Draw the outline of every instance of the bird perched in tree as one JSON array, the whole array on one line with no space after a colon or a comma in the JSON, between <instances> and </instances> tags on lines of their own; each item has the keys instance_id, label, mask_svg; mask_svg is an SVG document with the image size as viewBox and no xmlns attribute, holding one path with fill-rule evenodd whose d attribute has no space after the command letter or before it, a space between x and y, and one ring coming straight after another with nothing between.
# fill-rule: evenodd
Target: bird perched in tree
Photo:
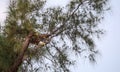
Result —
<instances>
[{"instance_id":1,"label":"bird perched in tree","mask_svg":"<svg viewBox=\"0 0 120 72\"><path fill-rule=\"evenodd\" d=\"M50 34L40 34L39 37L40 41L38 45L40 45L44 46L48 40L48 36L49 38Z\"/></svg>"},{"instance_id":2,"label":"bird perched in tree","mask_svg":"<svg viewBox=\"0 0 120 72\"><path fill-rule=\"evenodd\" d=\"M37 45L40 47L45 45L48 40L48 39L50 35L51 34L43 34L35 33L32 37L30 41L30 43Z\"/></svg>"}]
</instances>

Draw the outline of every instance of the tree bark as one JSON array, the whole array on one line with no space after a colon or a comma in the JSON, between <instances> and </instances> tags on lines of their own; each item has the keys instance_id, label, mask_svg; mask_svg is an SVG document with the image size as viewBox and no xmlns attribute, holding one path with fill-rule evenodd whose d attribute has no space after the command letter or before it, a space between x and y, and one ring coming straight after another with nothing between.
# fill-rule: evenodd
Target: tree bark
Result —
<instances>
[{"instance_id":1,"label":"tree bark","mask_svg":"<svg viewBox=\"0 0 120 72\"><path fill-rule=\"evenodd\" d=\"M30 40L33 34L34 33L30 33L25 39L24 43L23 44L21 53L20 53L14 63L6 72L17 72L19 68L19 67L22 63L23 58L25 53L26 52L29 45Z\"/></svg>"}]
</instances>

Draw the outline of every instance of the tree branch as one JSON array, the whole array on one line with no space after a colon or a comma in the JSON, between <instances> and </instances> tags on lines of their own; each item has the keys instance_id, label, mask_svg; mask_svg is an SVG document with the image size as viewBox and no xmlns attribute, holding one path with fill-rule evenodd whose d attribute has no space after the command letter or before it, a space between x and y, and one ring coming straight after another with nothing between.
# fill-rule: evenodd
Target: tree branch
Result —
<instances>
[{"instance_id":1,"label":"tree branch","mask_svg":"<svg viewBox=\"0 0 120 72\"><path fill-rule=\"evenodd\" d=\"M81 4L82 5L83 2L80 3L80 5L79 3L77 7L66 20L67 21L62 24L62 25L51 33L51 35L54 35L54 34L57 35L59 34L55 34L58 30L62 29L65 25L65 24L68 20L69 22L69 20L75 13L79 8ZM66 29L64 29L59 32L57 33L60 33L64 31ZM53 37L54 37L55 36L53 36Z\"/></svg>"},{"instance_id":2,"label":"tree branch","mask_svg":"<svg viewBox=\"0 0 120 72\"><path fill-rule=\"evenodd\" d=\"M14 63L6 72L17 72L19 68L19 67L22 63L25 52L26 52L29 45L29 42L33 34L34 33L30 33L25 39L25 41L24 41L21 53L20 53Z\"/></svg>"}]
</instances>

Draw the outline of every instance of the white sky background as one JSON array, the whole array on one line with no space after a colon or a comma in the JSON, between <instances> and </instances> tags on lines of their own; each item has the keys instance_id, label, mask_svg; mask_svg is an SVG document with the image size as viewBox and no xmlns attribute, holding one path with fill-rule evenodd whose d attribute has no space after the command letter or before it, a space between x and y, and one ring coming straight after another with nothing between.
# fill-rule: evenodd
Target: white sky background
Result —
<instances>
[{"instance_id":1,"label":"white sky background","mask_svg":"<svg viewBox=\"0 0 120 72\"><path fill-rule=\"evenodd\" d=\"M98 60L96 65L92 65L89 63L85 63L87 62L83 61L78 64L73 68L72 69L73 72L120 72L120 0L110 0L110 4L112 9L110 9L112 10L107 12L109 13L105 14L105 18L102 23L104 25L102 25L103 27L106 31L105 35L101 37L101 39L97 41L97 47L100 51L101 52L101 56L98 56ZM0 0L0 24L5 19L7 7L8 5L8 0ZM54 5L52 4L59 5L63 5L63 6L70 0L49 0L49 3L46 5Z\"/></svg>"}]
</instances>

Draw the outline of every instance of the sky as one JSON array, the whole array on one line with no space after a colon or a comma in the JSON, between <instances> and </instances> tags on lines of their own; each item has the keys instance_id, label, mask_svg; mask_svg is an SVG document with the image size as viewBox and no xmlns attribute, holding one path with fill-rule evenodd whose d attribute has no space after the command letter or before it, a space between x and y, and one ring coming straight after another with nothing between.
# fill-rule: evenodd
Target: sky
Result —
<instances>
[{"instance_id":1,"label":"sky","mask_svg":"<svg viewBox=\"0 0 120 72\"><path fill-rule=\"evenodd\" d=\"M81 61L76 65L72 68L71 67L72 72L120 72L120 41L119 43L120 39L120 12L120 0L109 0L109 3L111 7L111 10L107 12L104 16L105 16L105 19L101 22L102 26L101 27L106 31L104 35L100 39L96 41L97 48L98 48L100 52L100 56L97 57L97 63L94 65L93 65L89 63L84 62L86 61ZM8 4L8 0L0 0L0 22L3 22L6 16L6 12ZM47 0L49 1L47 5L63 5L63 6L70 0Z\"/></svg>"}]
</instances>

